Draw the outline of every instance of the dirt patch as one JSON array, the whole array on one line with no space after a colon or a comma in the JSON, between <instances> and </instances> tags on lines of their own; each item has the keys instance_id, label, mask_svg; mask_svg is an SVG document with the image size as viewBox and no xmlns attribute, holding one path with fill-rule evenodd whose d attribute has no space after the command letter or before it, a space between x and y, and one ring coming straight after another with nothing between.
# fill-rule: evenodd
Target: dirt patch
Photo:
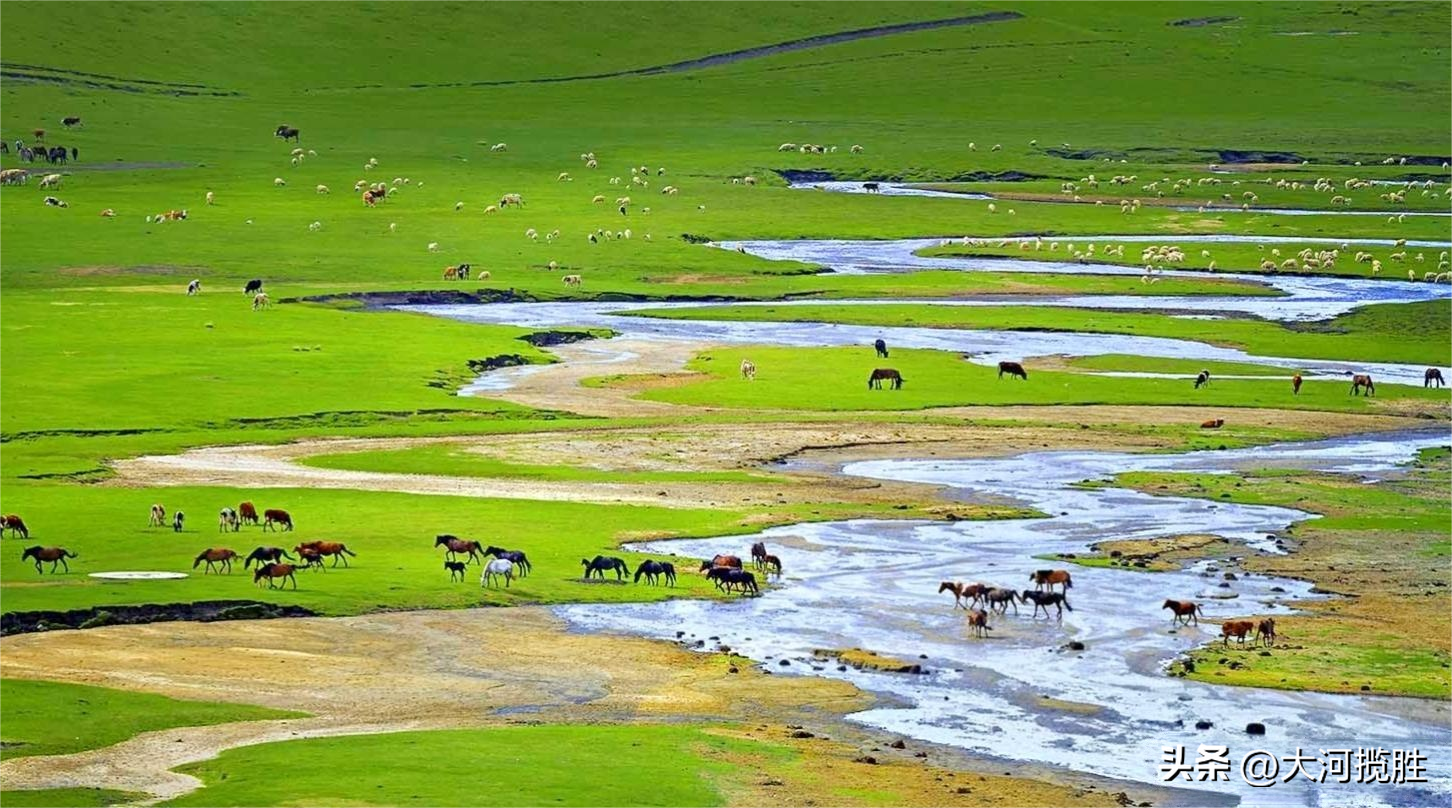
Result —
<instances>
[{"instance_id":1,"label":"dirt patch","mask_svg":"<svg viewBox=\"0 0 1452 808\"><path fill-rule=\"evenodd\" d=\"M249 620L315 616L314 612L302 607L241 600L227 601L203 601L191 603L151 604L132 606L110 606L64 611L7 612L0 616L0 636L65 629L90 629L113 625L130 625L177 621L207 622L233 620Z\"/></svg>"},{"instance_id":2,"label":"dirt patch","mask_svg":"<svg viewBox=\"0 0 1452 808\"><path fill-rule=\"evenodd\" d=\"M208 271L206 267L149 264L145 265L124 266L104 265L69 267L63 267L56 270L59 274L76 277L156 276L168 277L177 276L195 276ZM144 291L155 291L155 287L145 287Z\"/></svg>"}]
</instances>

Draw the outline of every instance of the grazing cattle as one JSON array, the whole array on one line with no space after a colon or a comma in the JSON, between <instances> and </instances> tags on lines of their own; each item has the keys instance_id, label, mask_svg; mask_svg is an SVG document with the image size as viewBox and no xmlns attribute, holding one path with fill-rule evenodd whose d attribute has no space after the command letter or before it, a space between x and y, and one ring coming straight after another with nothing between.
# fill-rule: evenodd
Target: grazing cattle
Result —
<instances>
[{"instance_id":1,"label":"grazing cattle","mask_svg":"<svg viewBox=\"0 0 1452 808\"><path fill-rule=\"evenodd\" d=\"M160 504L153 504L150 509L149 526L159 527L165 524L165 508Z\"/></svg>"},{"instance_id":2,"label":"grazing cattle","mask_svg":"<svg viewBox=\"0 0 1452 808\"><path fill-rule=\"evenodd\" d=\"M215 566L230 575L232 559L238 556L236 552L226 548L208 548L194 559L193 570L205 561L204 575L213 572Z\"/></svg>"},{"instance_id":3,"label":"grazing cattle","mask_svg":"<svg viewBox=\"0 0 1452 808\"><path fill-rule=\"evenodd\" d=\"M1249 620L1238 620L1236 621L1228 621L1222 624L1222 631L1223 643L1228 646L1228 642L1230 638L1235 637L1239 643L1244 644L1246 637L1256 628L1256 622Z\"/></svg>"},{"instance_id":4,"label":"grazing cattle","mask_svg":"<svg viewBox=\"0 0 1452 808\"><path fill-rule=\"evenodd\" d=\"M1202 422L1200 428L1204 429L1220 429L1225 423L1224 419L1212 419Z\"/></svg>"},{"instance_id":5,"label":"grazing cattle","mask_svg":"<svg viewBox=\"0 0 1452 808\"><path fill-rule=\"evenodd\" d=\"M184 512L179 510L174 513L172 525L174 532L182 532L185 519Z\"/></svg>"},{"instance_id":6,"label":"grazing cattle","mask_svg":"<svg viewBox=\"0 0 1452 808\"><path fill-rule=\"evenodd\" d=\"M622 580L631 573L624 560L616 557L607 557L598 555L590 560L582 559L581 563L584 567L584 578L588 580L597 575L603 582L606 570L615 572L618 580Z\"/></svg>"},{"instance_id":7,"label":"grazing cattle","mask_svg":"<svg viewBox=\"0 0 1452 808\"><path fill-rule=\"evenodd\" d=\"M969 627L971 632L977 637L982 638L986 638L986 632L993 629L988 624L988 619L989 615L987 611L980 609L972 609L967 617Z\"/></svg>"},{"instance_id":8,"label":"grazing cattle","mask_svg":"<svg viewBox=\"0 0 1452 808\"><path fill-rule=\"evenodd\" d=\"M12 533L12 537L17 534L26 539L30 538L28 528L23 520L19 515L13 514L6 514L0 522L0 535L3 535L4 530L10 530Z\"/></svg>"},{"instance_id":9,"label":"grazing cattle","mask_svg":"<svg viewBox=\"0 0 1452 808\"><path fill-rule=\"evenodd\" d=\"M57 173L51 173L43 176L40 181L39 186L45 188L57 187L62 184L63 176Z\"/></svg>"},{"instance_id":10,"label":"grazing cattle","mask_svg":"<svg viewBox=\"0 0 1452 808\"><path fill-rule=\"evenodd\" d=\"M253 503L249 501L245 501L239 504L238 511L240 521L244 524L258 525L259 521L258 513Z\"/></svg>"},{"instance_id":11,"label":"grazing cattle","mask_svg":"<svg viewBox=\"0 0 1452 808\"><path fill-rule=\"evenodd\" d=\"M53 196L45 196L42 202L47 206L62 208L67 208L69 207L68 203Z\"/></svg>"},{"instance_id":12,"label":"grazing cattle","mask_svg":"<svg viewBox=\"0 0 1452 808\"><path fill-rule=\"evenodd\" d=\"M1292 380L1293 395L1298 395L1303 383L1302 375L1298 373L1293 375Z\"/></svg>"},{"instance_id":13,"label":"grazing cattle","mask_svg":"<svg viewBox=\"0 0 1452 808\"><path fill-rule=\"evenodd\" d=\"M295 566L291 564L272 563L264 565L260 565L254 573L254 586L266 578L269 588L276 588L276 579L280 578L284 580L282 588L286 588L286 581L291 580L294 590L298 589L294 574Z\"/></svg>"},{"instance_id":14,"label":"grazing cattle","mask_svg":"<svg viewBox=\"0 0 1452 808\"><path fill-rule=\"evenodd\" d=\"M527 577L532 570L532 565L525 552L508 550L497 546L489 546L483 551L485 555L492 556L510 561L515 565L519 577Z\"/></svg>"},{"instance_id":15,"label":"grazing cattle","mask_svg":"<svg viewBox=\"0 0 1452 808\"><path fill-rule=\"evenodd\" d=\"M69 128L82 125L82 119L77 116L67 116L62 119L62 123L64 127Z\"/></svg>"},{"instance_id":16,"label":"grazing cattle","mask_svg":"<svg viewBox=\"0 0 1452 808\"><path fill-rule=\"evenodd\" d=\"M1025 380L1027 380L1028 374L1020 362L1002 361L998 363L998 378L1002 379L1005 374Z\"/></svg>"},{"instance_id":17,"label":"grazing cattle","mask_svg":"<svg viewBox=\"0 0 1452 808\"><path fill-rule=\"evenodd\" d=\"M994 587L983 593L983 600L988 609L996 609L1005 614L1008 607L1012 606L1016 615L1018 614L1017 605L1018 593L1011 589Z\"/></svg>"},{"instance_id":18,"label":"grazing cattle","mask_svg":"<svg viewBox=\"0 0 1452 808\"><path fill-rule=\"evenodd\" d=\"M285 531L289 531L293 530L294 526L291 516L287 511L280 509L266 509L263 513L263 517L264 521L262 526L264 531L272 530L275 531L274 525L279 524L283 525Z\"/></svg>"},{"instance_id":19,"label":"grazing cattle","mask_svg":"<svg viewBox=\"0 0 1452 808\"><path fill-rule=\"evenodd\" d=\"M705 572L716 567L729 567L739 569L744 568L740 558L732 555L716 555L709 561L702 561L698 571Z\"/></svg>"},{"instance_id":20,"label":"grazing cattle","mask_svg":"<svg viewBox=\"0 0 1452 808\"><path fill-rule=\"evenodd\" d=\"M300 142L299 131L297 128L286 125L279 125L275 131L275 137L283 138L285 142L289 140Z\"/></svg>"},{"instance_id":21,"label":"grazing cattle","mask_svg":"<svg viewBox=\"0 0 1452 808\"><path fill-rule=\"evenodd\" d=\"M877 358L888 358L889 354L888 348L886 343L882 338L875 339L874 346Z\"/></svg>"},{"instance_id":22,"label":"grazing cattle","mask_svg":"<svg viewBox=\"0 0 1452 808\"><path fill-rule=\"evenodd\" d=\"M1040 590L1046 587L1052 593L1054 585L1059 585L1065 590L1073 587L1071 575L1067 570L1036 570L1030 574L1029 580L1035 584L1035 588Z\"/></svg>"},{"instance_id":23,"label":"grazing cattle","mask_svg":"<svg viewBox=\"0 0 1452 808\"><path fill-rule=\"evenodd\" d=\"M194 296L200 293L201 283L199 279L194 279L187 285L187 296Z\"/></svg>"},{"instance_id":24,"label":"grazing cattle","mask_svg":"<svg viewBox=\"0 0 1452 808\"><path fill-rule=\"evenodd\" d=\"M50 573L55 574L57 564L62 565L67 573L70 572L66 558L77 558L78 554L59 547L49 547L34 546L24 549L21 560L33 559L38 573L43 573L42 562L51 562Z\"/></svg>"},{"instance_id":25,"label":"grazing cattle","mask_svg":"<svg viewBox=\"0 0 1452 808\"><path fill-rule=\"evenodd\" d=\"M259 293L253 296L252 309L255 311L270 307L270 297L265 293Z\"/></svg>"},{"instance_id":26,"label":"grazing cattle","mask_svg":"<svg viewBox=\"0 0 1452 808\"><path fill-rule=\"evenodd\" d=\"M1263 644L1267 646L1273 646L1276 638L1275 619L1267 617L1258 621L1257 625L1255 642L1258 644Z\"/></svg>"},{"instance_id":27,"label":"grazing cattle","mask_svg":"<svg viewBox=\"0 0 1452 808\"><path fill-rule=\"evenodd\" d=\"M1034 602L1035 607L1033 616L1037 617L1037 613L1041 608L1048 617L1048 606L1054 606L1057 610L1057 618L1061 620L1065 608L1072 612L1072 607L1067 600L1065 593L1059 592L1045 592L1025 589L1020 593L1020 597L1024 603Z\"/></svg>"},{"instance_id":28,"label":"grazing cattle","mask_svg":"<svg viewBox=\"0 0 1452 808\"><path fill-rule=\"evenodd\" d=\"M748 359L742 359L740 366L740 372L743 379L748 380L754 380L757 369L754 363Z\"/></svg>"},{"instance_id":29,"label":"grazing cattle","mask_svg":"<svg viewBox=\"0 0 1452 808\"><path fill-rule=\"evenodd\" d=\"M667 585L673 587L676 581L674 566L668 562L660 562L648 560L638 566L634 576L634 581L638 584L643 576L649 585L657 585L660 578L664 577Z\"/></svg>"},{"instance_id":30,"label":"grazing cattle","mask_svg":"<svg viewBox=\"0 0 1452 808\"><path fill-rule=\"evenodd\" d=\"M261 279L251 279L244 286L244 295L252 295L262 290L263 282Z\"/></svg>"},{"instance_id":31,"label":"grazing cattle","mask_svg":"<svg viewBox=\"0 0 1452 808\"><path fill-rule=\"evenodd\" d=\"M868 383L868 389L882 389L883 380L890 381L890 388L896 390L902 387L904 380L899 371L891 368L877 368L871 372Z\"/></svg>"},{"instance_id":32,"label":"grazing cattle","mask_svg":"<svg viewBox=\"0 0 1452 808\"><path fill-rule=\"evenodd\" d=\"M1352 385L1348 394L1355 395L1362 395L1364 390L1366 395L1375 395L1375 389L1372 377L1368 374L1353 374L1349 372L1347 374L1352 376Z\"/></svg>"},{"instance_id":33,"label":"grazing cattle","mask_svg":"<svg viewBox=\"0 0 1452 808\"><path fill-rule=\"evenodd\" d=\"M1196 376L1194 384L1195 389L1198 389L1210 383L1210 374L1207 369L1203 369Z\"/></svg>"},{"instance_id":34,"label":"grazing cattle","mask_svg":"<svg viewBox=\"0 0 1452 808\"><path fill-rule=\"evenodd\" d=\"M1432 387L1441 388L1446 384L1442 372L1437 368L1428 368L1424 374L1424 388L1428 388Z\"/></svg>"},{"instance_id":35,"label":"grazing cattle","mask_svg":"<svg viewBox=\"0 0 1452 808\"><path fill-rule=\"evenodd\" d=\"M162 214L158 217L158 221L176 221L188 219L188 211L185 209L177 210L173 209Z\"/></svg>"},{"instance_id":36,"label":"grazing cattle","mask_svg":"<svg viewBox=\"0 0 1452 808\"><path fill-rule=\"evenodd\" d=\"M446 560L443 564L444 568L449 571L451 582L455 580L463 582L465 578L465 574L467 567L467 563L449 560Z\"/></svg>"},{"instance_id":37,"label":"grazing cattle","mask_svg":"<svg viewBox=\"0 0 1452 808\"><path fill-rule=\"evenodd\" d=\"M485 564L481 576L481 587L489 587L496 577L503 578L505 588L509 587L514 576L514 564L506 559L494 559Z\"/></svg>"},{"instance_id":38,"label":"grazing cattle","mask_svg":"<svg viewBox=\"0 0 1452 808\"><path fill-rule=\"evenodd\" d=\"M480 552L482 546L480 541L462 540L450 534L436 535L435 547L446 546L446 557L452 561L457 554L467 554L469 560L464 563L471 563L475 561L483 562Z\"/></svg>"},{"instance_id":39,"label":"grazing cattle","mask_svg":"<svg viewBox=\"0 0 1452 808\"><path fill-rule=\"evenodd\" d=\"M868 193L880 193L880 182L864 182L862 188Z\"/></svg>"},{"instance_id":40,"label":"grazing cattle","mask_svg":"<svg viewBox=\"0 0 1452 808\"><path fill-rule=\"evenodd\" d=\"M1188 625L1192 623L1198 625L1198 616L1203 616L1203 611L1199 605L1190 601L1182 601L1166 599L1161 607L1172 611L1172 622Z\"/></svg>"},{"instance_id":41,"label":"grazing cattle","mask_svg":"<svg viewBox=\"0 0 1452 808\"><path fill-rule=\"evenodd\" d=\"M250 553L244 561L244 569L250 568L254 561L260 566L265 563L282 561L282 559L293 560L287 553L284 548L278 547L258 546Z\"/></svg>"},{"instance_id":42,"label":"grazing cattle","mask_svg":"<svg viewBox=\"0 0 1452 808\"><path fill-rule=\"evenodd\" d=\"M340 542L323 541L315 540L296 546L295 551L301 554L304 548L313 551L320 556L334 556L332 567L336 567L341 560L345 567L349 567L348 556L356 557L357 554L347 548L345 544Z\"/></svg>"},{"instance_id":43,"label":"grazing cattle","mask_svg":"<svg viewBox=\"0 0 1452 808\"><path fill-rule=\"evenodd\" d=\"M572 274L570 275L566 275L562 277L562 281L566 286L578 287L582 285L582 277L577 274Z\"/></svg>"}]
</instances>

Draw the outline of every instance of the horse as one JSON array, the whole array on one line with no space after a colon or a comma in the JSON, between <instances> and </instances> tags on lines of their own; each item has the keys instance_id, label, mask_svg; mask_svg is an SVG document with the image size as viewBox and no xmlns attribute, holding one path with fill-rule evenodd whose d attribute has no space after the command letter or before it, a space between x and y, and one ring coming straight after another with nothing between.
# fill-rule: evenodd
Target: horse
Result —
<instances>
[{"instance_id":1,"label":"horse","mask_svg":"<svg viewBox=\"0 0 1452 808\"><path fill-rule=\"evenodd\" d=\"M1016 377L1027 381L1028 375L1021 363L1009 361L1000 361L998 364L998 378L1001 380L1006 373L1011 377Z\"/></svg>"},{"instance_id":2,"label":"horse","mask_svg":"<svg viewBox=\"0 0 1452 808\"><path fill-rule=\"evenodd\" d=\"M179 510L174 513L173 520L173 528L174 532L182 532L185 519L184 511Z\"/></svg>"},{"instance_id":3,"label":"horse","mask_svg":"<svg viewBox=\"0 0 1452 808\"><path fill-rule=\"evenodd\" d=\"M249 501L245 501L239 504L238 511L240 523L247 524L257 525L259 521L258 513L253 503Z\"/></svg>"},{"instance_id":4,"label":"horse","mask_svg":"<svg viewBox=\"0 0 1452 808\"><path fill-rule=\"evenodd\" d=\"M519 577L527 577L532 570L532 565L523 551L512 551L496 546L490 546L483 551L485 555L489 555L510 561L517 567Z\"/></svg>"},{"instance_id":5,"label":"horse","mask_svg":"<svg viewBox=\"0 0 1452 808\"><path fill-rule=\"evenodd\" d=\"M276 531L274 524L283 524L285 531L292 531L294 527L292 519L290 515L287 511L279 509L266 509L263 513L264 520L263 525L263 531L271 530Z\"/></svg>"},{"instance_id":6,"label":"horse","mask_svg":"<svg viewBox=\"0 0 1452 808\"><path fill-rule=\"evenodd\" d=\"M764 559L762 565L769 574L773 574L779 576L782 574L782 563L779 557L775 555L768 554Z\"/></svg>"},{"instance_id":7,"label":"horse","mask_svg":"<svg viewBox=\"0 0 1452 808\"><path fill-rule=\"evenodd\" d=\"M1298 395L1303 382L1301 374L1297 373L1291 379L1293 391L1293 395Z\"/></svg>"},{"instance_id":8,"label":"horse","mask_svg":"<svg viewBox=\"0 0 1452 808\"><path fill-rule=\"evenodd\" d=\"M12 536L17 533L25 539L29 539L29 533L28 528L21 517L15 514L8 514L3 517L3 522L0 522L0 536L7 529L12 532Z\"/></svg>"},{"instance_id":9,"label":"horse","mask_svg":"<svg viewBox=\"0 0 1452 808\"><path fill-rule=\"evenodd\" d=\"M336 567L341 559L345 567L349 567L348 556L356 557L356 553L348 549L344 543L325 541L312 541L295 546L295 552L301 553L304 548L314 551L318 556L334 556L334 560L331 566Z\"/></svg>"},{"instance_id":10,"label":"horse","mask_svg":"<svg viewBox=\"0 0 1452 808\"><path fill-rule=\"evenodd\" d=\"M1258 644L1263 644L1267 646L1273 646L1276 638L1275 619L1268 617L1259 620L1257 624L1255 642Z\"/></svg>"},{"instance_id":11,"label":"horse","mask_svg":"<svg viewBox=\"0 0 1452 808\"><path fill-rule=\"evenodd\" d=\"M1172 621L1176 623L1182 623L1187 626L1193 623L1198 626L1198 616L1203 616L1203 611L1199 605L1190 601L1182 601L1166 599L1162 605L1162 609L1167 608L1172 611Z\"/></svg>"},{"instance_id":12,"label":"horse","mask_svg":"<svg viewBox=\"0 0 1452 808\"><path fill-rule=\"evenodd\" d=\"M634 581L638 584L643 575L650 585L657 585L659 577L665 577L668 586L675 586L675 574L673 565L667 562L648 560L638 566L634 576Z\"/></svg>"},{"instance_id":13,"label":"horse","mask_svg":"<svg viewBox=\"0 0 1452 808\"><path fill-rule=\"evenodd\" d=\"M1349 391L1348 395L1362 395L1365 387L1365 394L1375 396L1375 390L1374 383L1370 374L1354 374L1349 371L1346 373L1352 376L1352 385Z\"/></svg>"},{"instance_id":14,"label":"horse","mask_svg":"<svg viewBox=\"0 0 1452 808\"><path fill-rule=\"evenodd\" d=\"M585 569L584 578L587 580L596 575L604 582L606 570L614 571L618 581L623 579L631 573L625 560L615 557L606 557L598 554L594 559L588 560L582 558L581 563Z\"/></svg>"},{"instance_id":15,"label":"horse","mask_svg":"<svg viewBox=\"0 0 1452 808\"><path fill-rule=\"evenodd\" d=\"M986 638L986 632L992 630L992 627L988 625L988 619L989 615L987 611L980 609L972 609L968 616L968 624L971 632L976 636L980 638Z\"/></svg>"},{"instance_id":16,"label":"horse","mask_svg":"<svg viewBox=\"0 0 1452 808\"><path fill-rule=\"evenodd\" d=\"M754 363L748 359L742 359L740 366L740 370L742 378L749 381L754 381L757 369Z\"/></svg>"},{"instance_id":17,"label":"horse","mask_svg":"<svg viewBox=\"0 0 1452 808\"><path fill-rule=\"evenodd\" d=\"M756 542L751 545L750 552L754 565L758 568L763 568L767 554L766 546L764 542Z\"/></svg>"},{"instance_id":18,"label":"horse","mask_svg":"<svg viewBox=\"0 0 1452 808\"><path fill-rule=\"evenodd\" d=\"M985 605L992 609L996 608L1001 612L1006 613L1008 607L1012 606L1016 615L1018 614L1017 605L1018 594L1012 589L994 587L983 593L982 599Z\"/></svg>"},{"instance_id":19,"label":"horse","mask_svg":"<svg viewBox=\"0 0 1452 808\"><path fill-rule=\"evenodd\" d=\"M282 588L286 588L286 581L291 580L295 591L297 587L297 582L294 574L295 566L291 564L272 563L259 566L254 573L254 585L267 578L269 588L276 588L275 579L280 578L285 579Z\"/></svg>"},{"instance_id":20,"label":"horse","mask_svg":"<svg viewBox=\"0 0 1452 808\"><path fill-rule=\"evenodd\" d=\"M286 552L284 548L259 546L248 555L244 562L244 569L249 569L254 561L258 564L259 568L269 562L278 562L284 558L294 560Z\"/></svg>"},{"instance_id":21,"label":"horse","mask_svg":"<svg viewBox=\"0 0 1452 808\"><path fill-rule=\"evenodd\" d=\"M286 125L279 125L275 131L275 137L280 137L286 141L291 140L300 142L299 136L300 132L297 128Z\"/></svg>"},{"instance_id":22,"label":"horse","mask_svg":"<svg viewBox=\"0 0 1452 808\"><path fill-rule=\"evenodd\" d=\"M155 527L159 527L163 525L165 521L165 508L160 504L153 504L150 509L149 526Z\"/></svg>"},{"instance_id":23,"label":"horse","mask_svg":"<svg viewBox=\"0 0 1452 808\"><path fill-rule=\"evenodd\" d=\"M1238 642L1243 645L1247 636L1256 628L1256 622L1249 620L1239 620L1237 621L1229 621L1222 624L1222 630L1223 644L1228 646L1228 642L1231 637L1237 638Z\"/></svg>"},{"instance_id":24,"label":"horse","mask_svg":"<svg viewBox=\"0 0 1452 808\"><path fill-rule=\"evenodd\" d=\"M716 567L730 567L740 569L743 567L741 559L735 556L718 554L709 561L702 561L699 570L699 572L706 572Z\"/></svg>"},{"instance_id":25,"label":"horse","mask_svg":"<svg viewBox=\"0 0 1452 808\"><path fill-rule=\"evenodd\" d=\"M759 590L753 573L737 568L725 567L718 567L713 569L708 573L707 577L715 582L718 589L729 592L738 587L744 592L748 591L759 594Z\"/></svg>"},{"instance_id":26,"label":"horse","mask_svg":"<svg viewBox=\"0 0 1452 808\"><path fill-rule=\"evenodd\" d=\"M443 565L450 573L450 578L451 582L455 580L462 582L464 579L467 566L466 562L451 561L446 560Z\"/></svg>"},{"instance_id":27,"label":"horse","mask_svg":"<svg viewBox=\"0 0 1452 808\"><path fill-rule=\"evenodd\" d=\"M1055 584L1061 585L1065 591L1073 586L1070 573L1066 570L1036 570L1030 574L1029 580L1034 583L1036 589L1042 589L1046 585L1051 593Z\"/></svg>"},{"instance_id":28,"label":"horse","mask_svg":"<svg viewBox=\"0 0 1452 808\"><path fill-rule=\"evenodd\" d=\"M1206 369L1202 369L1196 376L1193 388L1198 389L1210 383L1210 372Z\"/></svg>"},{"instance_id":29,"label":"horse","mask_svg":"<svg viewBox=\"0 0 1452 808\"><path fill-rule=\"evenodd\" d=\"M1061 621L1064 608L1073 611L1072 607L1067 600L1065 593L1061 592L1045 592L1025 589L1019 596L1026 604L1032 601L1035 605L1034 618L1041 608L1048 617L1048 607L1054 605L1057 609L1057 616Z\"/></svg>"},{"instance_id":30,"label":"horse","mask_svg":"<svg viewBox=\"0 0 1452 808\"><path fill-rule=\"evenodd\" d=\"M496 576L503 577L506 589L510 586L513 576L514 564L506 559L497 558L485 563L481 577L481 586L488 588Z\"/></svg>"},{"instance_id":31,"label":"horse","mask_svg":"<svg viewBox=\"0 0 1452 808\"><path fill-rule=\"evenodd\" d=\"M64 566L66 573L70 572L66 558L77 558L78 554L59 547L50 547L32 546L24 550L21 558L22 562L29 558L33 558L38 573L43 573L41 565L44 560L51 563L50 573L54 574L57 564Z\"/></svg>"},{"instance_id":32,"label":"horse","mask_svg":"<svg viewBox=\"0 0 1452 808\"><path fill-rule=\"evenodd\" d=\"M236 510L229 507L224 507L219 512L218 532L225 532L229 530L236 533L240 528L240 521Z\"/></svg>"},{"instance_id":33,"label":"horse","mask_svg":"<svg viewBox=\"0 0 1452 808\"><path fill-rule=\"evenodd\" d=\"M976 605L990 588L986 585L979 583L967 584L960 582L953 582L945 581L940 583L938 593L949 591L955 595L955 608L970 608L962 604L966 599L970 605Z\"/></svg>"},{"instance_id":34,"label":"horse","mask_svg":"<svg viewBox=\"0 0 1452 808\"><path fill-rule=\"evenodd\" d=\"M1440 369L1433 367L1428 367L1424 374L1424 388L1428 388L1432 387L1441 388L1445 385L1445 381Z\"/></svg>"},{"instance_id":35,"label":"horse","mask_svg":"<svg viewBox=\"0 0 1452 808\"><path fill-rule=\"evenodd\" d=\"M883 339L879 338L874 341L874 346L877 358L888 358L889 354L886 342Z\"/></svg>"},{"instance_id":36,"label":"horse","mask_svg":"<svg viewBox=\"0 0 1452 808\"><path fill-rule=\"evenodd\" d=\"M1201 423L1200 428L1203 429L1220 429L1225 423L1224 419L1211 419Z\"/></svg>"},{"instance_id":37,"label":"horse","mask_svg":"<svg viewBox=\"0 0 1452 808\"><path fill-rule=\"evenodd\" d=\"M866 193L880 193L880 182L865 182L861 185Z\"/></svg>"},{"instance_id":38,"label":"horse","mask_svg":"<svg viewBox=\"0 0 1452 808\"><path fill-rule=\"evenodd\" d=\"M468 558L466 564L476 561L483 563L480 553L481 543L473 540L462 540L449 534L436 535L435 547L446 546L446 556L449 560L453 560L456 554L467 554Z\"/></svg>"},{"instance_id":39,"label":"horse","mask_svg":"<svg viewBox=\"0 0 1452 808\"><path fill-rule=\"evenodd\" d=\"M231 571L231 561L238 556L236 552L226 548L209 548L197 556L194 560L193 569L197 568L204 560L207 566L204 571L204 575L212 572L214 565L220 566L229 575Z\"/></svg>"},{"instance_id":40,"label":"horse","mask_svg":"<svg viewBox=\"0 0 1452 808\"><path fill-rule=\"evenodd\" d=\"M304 568L310 568L325 571L326 569L322 562L322 554L313 549L304 547L295 548Z\"/></svg>"},{"instance_id":41,"label":"horse","mask_svg":"<svg viewBox=\"0 0 1452 808\"><path fill-rule=\"evenodd\" d=\"M871 373L868 382L868 389L882 389L882 382L885 380L890 382L890 388L896 390L901 388L904 382L903 378L898 370L890 368L876 368Z\"/></svg>"}]
</instances>

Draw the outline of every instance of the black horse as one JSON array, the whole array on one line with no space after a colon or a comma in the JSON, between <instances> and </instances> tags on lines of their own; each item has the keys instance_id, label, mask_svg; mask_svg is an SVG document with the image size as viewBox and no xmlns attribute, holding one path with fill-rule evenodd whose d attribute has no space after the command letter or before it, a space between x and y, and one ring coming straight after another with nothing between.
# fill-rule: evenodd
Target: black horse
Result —
<instances>
[{"instance_id":1,"label":"black horse","mask_svg":"<svg viewBox=\"0 0 1452 808\"><path fill-rule=\"evenodd\" d=\"M716 579L717 586L727 592L738 590L743 593L749 592L753 594L759 594L759 590L754 573L734 568L715 568L708 573L708 578Z\"/></svg>"},{"instance_id":2,"label":"black horse","mask_svg":"<svg viewBox=\"0 0 1452 808\"><path fill-rule=\"evenodd\" d=\"M603 582L607 570L614 571L618 580L622 581L631 573L624 560L616 557L608 557L597 555L593 560L582 559L581 563L585 569L584 578L587 580L597 575Z\"/></svg>"},{"instance_id":3,"label":"black horse","mask_svg":"<svg viewBox=\"0 0 1452 808\"><path fill-rule=\"evenodd\" d=\"M512 551L496 546L489 546L484 551L486 555L491 555L512 562L518 571L518 577L526 577L531 570L532 566L526 555L523 551Z\"/></svg>"},{"instance_id":4,"label":"black horse","mask_svg":"<svg viewBox=\"0 0 1452 808\"><path fill-rule=\"evenodd\" d=\"M450 573L451 582L455 580L463 582L467 564L467 562L449 561L445 561L444 566Z\"/></svg>"},{"instance_id":5,"label":"black horse","mask_svg":"<svg viewBox=\"0 0 1452 808\"><path fill-rule=\"evenodd\" d=\"M887 358L889 355L887 345L883 339L880 338L875 341L874 346L876 351L876 355L880 358Z\"/></svg>"},{"instance_id":6,"label":"black horse","mask_svg":"<svg viewBox=\"0 0 1452 808\"><path fill-rule=\"evenodd\" d=\"M1034 613L1035 618L1041 608L1048 617L1048 607L1053 606L1057 608L1057 617L1061 619L1065 608L1072 612L1072 608L1063 592L1047 592L1026 589L1019 594L1024 603L1032 602L1035 606Z\"/></svg>"},{"instance_id":7,"label":"black horse","mask_svg":"<svg viewBox=\"0 0 1452 808\"><path fill-rule=\"evenodd\" d=\"M290 561L294 559L282 547L265 547L259 546L251 552L244 562L244 570L250 567L255 560L260 568L265 563L277 562L285 558Z\"/></svg>"},{"instance_id":8,"label":"black horse","mask_svg":"<svg viewBox=\"0 0 1452 808\"><path fill-rule=\"evenodd\" d=\"M673 587L676 582L676 572L672 563L649 560L640 564L635 573L634 580L637 584L644 575L648 584L657 585L659 577L664 577L667 585Z\"/></svg>"}]
</instances>

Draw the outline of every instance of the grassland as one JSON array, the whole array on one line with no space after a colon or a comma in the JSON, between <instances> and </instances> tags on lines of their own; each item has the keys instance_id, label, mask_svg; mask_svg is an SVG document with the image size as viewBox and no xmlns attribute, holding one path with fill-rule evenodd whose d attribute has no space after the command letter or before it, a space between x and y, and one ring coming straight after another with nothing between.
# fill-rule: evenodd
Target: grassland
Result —
<instances>
[{"instance_id":1,"label":"grassland","mask_svg":"<svg viewBox=\"0 0 1452 808\"><path fill-rule=\"evenodd\" d=\"M68 806L72 808L107 808L118 805L132 804L147 798L146 794L107 789L87 788L64 788L66 789L0 790L0 800L7 806L18 808L44 808L48 806Z\"/></svg>"}]
</instances>

